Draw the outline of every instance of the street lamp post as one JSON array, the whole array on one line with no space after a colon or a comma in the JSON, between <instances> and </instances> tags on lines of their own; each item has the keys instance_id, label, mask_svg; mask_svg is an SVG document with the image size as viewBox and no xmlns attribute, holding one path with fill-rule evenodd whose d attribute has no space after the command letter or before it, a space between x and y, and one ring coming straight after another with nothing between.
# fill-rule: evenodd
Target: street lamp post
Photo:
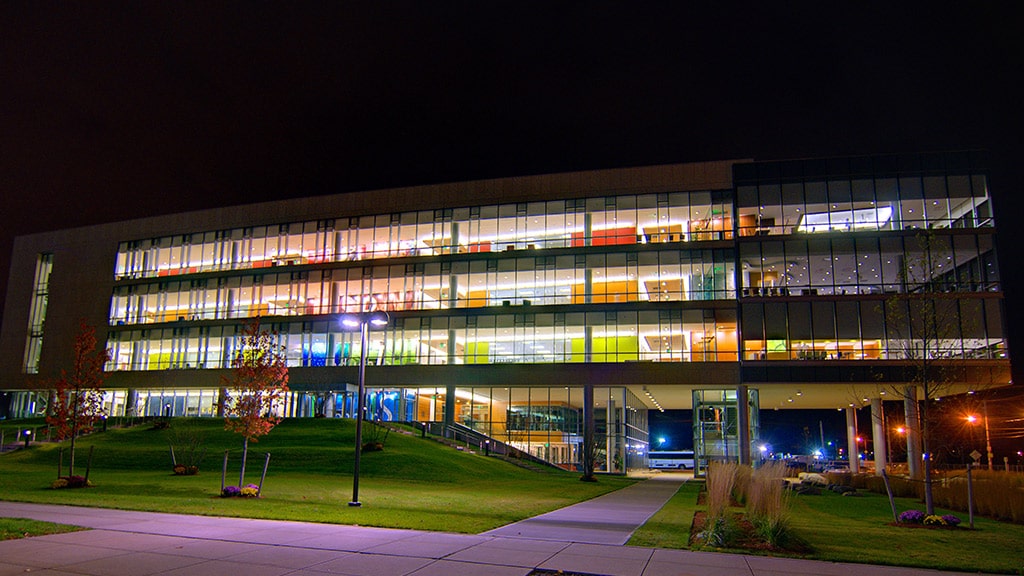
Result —
<instances>
[{"instance_id":1,"label":"street lamp post","mask_svg":"<svg viewBox=\"0 0 1024 576\"><path fill-rule=\"evenodd\" d=\"M988 468L989 472L993 470L993 460L994 456L991 444L990 436L988 412L987 407L987 400L983 400L983 405L984 427L985 433Z\"/></svg>"},{"instance_id":2,"label":"street lamp post","mask_svg":"<svg viewBox=\"0 0 1024 576\"><path fill-rule=\"evenodd\" d=\"M356 423L356 433L352 500L347 504L351 507L357 507L361 506L358 493L362 445L362 426L365 398L365 371L367 358L368 334L370 326L383 327L388 324L388 315L383 312L375 312L360 314L348 314L342 317L341 322L343 326L350 328L359 328L361 335L360 359L358 373L358 389Z\"/></svg>"},{"instance_id":3,"label":"street lamp post","mask_svg":"<svg viewBox=\"0 0 1024 576\"><path fill-rule=\"evenodd\" d=\"M983 422L985 435L987 458L987 464L989 472L993 470L993 458L994 456L991 445L989 425L987 406L987 401L983 401ZM979 419L973 414L966 417L967 422L973 426Z\"/></svg>"}]
</instances>

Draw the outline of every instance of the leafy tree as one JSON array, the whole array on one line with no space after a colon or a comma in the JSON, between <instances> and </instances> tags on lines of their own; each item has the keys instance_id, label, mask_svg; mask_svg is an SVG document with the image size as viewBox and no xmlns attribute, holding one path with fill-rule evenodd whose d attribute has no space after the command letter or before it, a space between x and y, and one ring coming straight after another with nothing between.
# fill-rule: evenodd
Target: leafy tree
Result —
<instances>
[{"instance_id":1,"label":"leafy tree","mask_svg":"<svg viewBox=\"0 0 1024 576\"><path fill-rule=\"evenodd\" d=\"M243 436L243 449L239 485L243 487L249 441L257 442L259 437L267 434L282 420L277 414L284 404L285 395L289 391L288 382L289 377L284 347L277 344L276 333L262 330L258 319L246 325L241 337L239 347L232 361L230 374L222 377L222 385L227 391L225 399L225 429Z\"/></svg>"},{"instance_id":2,"label":"leafy tree","mask_svg":"<svg viewBox=\"0 0 1024 576\"><path fill-rule=\"evenodd\" d=\"M56 440L70 439L70 462L68 475L73 477L74 471L76 440L78 436L91 432L95 423L105 416L103 405L104 394L102 388L105 379L104 366L111 356L108 349L97 350L96 329L87 324L83 318L80 322L80 330L75 339L73 361L70 373L62 369L59 378L51 384L55 392L48 406L46 420L53 429Z\"/></svg>"}]
</instances>

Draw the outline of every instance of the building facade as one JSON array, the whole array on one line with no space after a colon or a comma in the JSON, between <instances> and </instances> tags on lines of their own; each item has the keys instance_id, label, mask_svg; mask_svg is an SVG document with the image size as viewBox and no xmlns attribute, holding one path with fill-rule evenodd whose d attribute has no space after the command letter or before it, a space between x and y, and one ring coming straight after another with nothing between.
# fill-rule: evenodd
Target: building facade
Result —
<instances>
[{"instance_id":1,"label":"building facade","mask_svg":"<svg viewBox=\"0 0 1024 576\"><path fill-rule=\"evenodd\" d=\"M586 420L597 426L599 469L616 472L645 465L648 409L694 408L698 462L721 457L749 458L760 407L846 407L876 400L887 388L914 387L913 369L918 354L956 367L955 388L1003 385L1010 380L991 204L983 154L943 153L775 162L730 161L547 175L346 194L211 210L19 237L15 246L0 345L0 415L19 418L46 410L46 381L65 367L80 317L100 329L110 351L107 403L110 414L215 416L221 376L230 365L243 326L255 319L277 334L291 368L291 389L285 416L354 416L356 367L365 355L368 417L466 427L568 468L581 462ZM348 331L337 321L342 314L386 310L390 322L362 349L358 332ZM925 299L953 330L934 331L913 312Z\"/></svg>"}]
</instances>

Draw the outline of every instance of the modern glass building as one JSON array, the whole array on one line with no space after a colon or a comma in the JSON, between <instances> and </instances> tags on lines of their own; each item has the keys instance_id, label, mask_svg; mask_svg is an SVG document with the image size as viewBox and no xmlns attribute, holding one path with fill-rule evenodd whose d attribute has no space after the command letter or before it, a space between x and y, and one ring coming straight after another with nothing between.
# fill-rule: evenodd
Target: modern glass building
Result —
<instances>
[{"instance_id":1,"label":"modern glass building","mask_svg":"<svg viewBox=\"0 0 1024 576\"><path fill-rule=\"evenodd\" d=\"M596 425L599 469L615 472L645 466L648 410L693 408L699 466L714 458L749 459L759 407L849 407L877 399L887 386L910 385L915 347L956 368L956 386L966 389L1009 383L1009 367L985 157L971 152L770 162L730 161L548 175L344 194L211 210L19 237L15 246L0 345L0 416L39 415L47 405L46 381L66 366L80 317L99 328L110 350L108 408L111 414L216 416L220 377L231 363L243 325L257 318L276 333L292 368L287 416L354 417L357 364L367 359L368 417L463 427L571 469L580 463L587 420ZM951 330L938 336L902 328L890 308L906 299L936 301ZM338 321L343 313L388 311L387 329L372 332L367 348Z\"/></svg>"}]
</instances>

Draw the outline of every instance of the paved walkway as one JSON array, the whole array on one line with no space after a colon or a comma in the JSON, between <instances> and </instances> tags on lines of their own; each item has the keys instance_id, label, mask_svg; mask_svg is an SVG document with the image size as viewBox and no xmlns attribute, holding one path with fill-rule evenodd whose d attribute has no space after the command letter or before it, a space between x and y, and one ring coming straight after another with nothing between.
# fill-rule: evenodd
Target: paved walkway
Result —
<instances>
[{"instance_id":1,"label":"paved walkway","mask_svg":"<svg viewBox=\"0 0 1024 576\"><path fill-rule=\"evenodd\" d=\"M536 569L614 576L847 576L852 573L879 576L952 576L949 572L677 550L670 550L575 542L570 533L564 541L492 535L470 535L293 522L195 516L35 504L0 502L0 517L21 517L87 526L93 530L0 542L0 576L31 574L35 576L222 576L228 574L251 576L323 576L328 573L355 576L456 576L465 575L526 576ZM591 511L602 521L614 514L626 513L617 499L595 499ZM667 489L668 484L647 482L652 494ZM598 501L612 503L603 513L597 508Z\"/></svg>"},{"instance_id":2,"label":"paved walkway","mask_svg":"<svg viewBox=\"0 0 1024 576\"><path fill-rule=\"evenodd\" d=\"M663 506L676 492L688 477L674 474L662 474L620 490L583 502L498 528L483 535L598 544L624 545L635 531Z\"/></svg>"}]
</instances>

